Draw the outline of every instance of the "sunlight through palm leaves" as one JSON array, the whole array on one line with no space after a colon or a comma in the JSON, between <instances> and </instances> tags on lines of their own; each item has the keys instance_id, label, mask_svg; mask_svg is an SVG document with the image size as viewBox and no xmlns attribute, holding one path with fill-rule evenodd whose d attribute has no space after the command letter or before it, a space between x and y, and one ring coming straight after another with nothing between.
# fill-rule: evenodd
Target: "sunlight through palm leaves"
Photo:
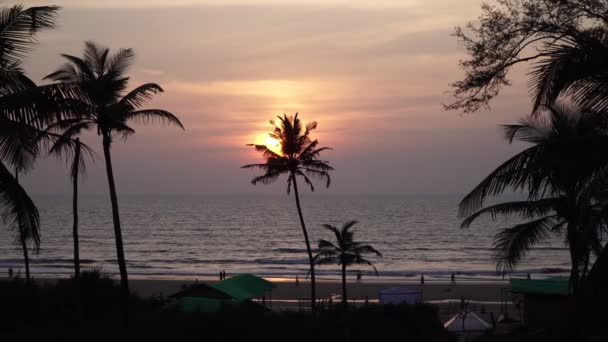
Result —
<instances>
[{"instance_id":1,"label":"sunlight through palm leaves","mask_svg":"<svg viewBox=\"0 0 608 342\"><path fill-rule=\"evenodd\" d=\"M287 191L289 195L293 185L296 204L308 254L311 278L311 306L314 312L316 303L316 288L313 255L308 234L301 209L298 188L297 178L301 177L311 190L315 190L314 185L311 178L317 178L323 181L327 188L331 185L329 171L333 170L328 161L319 160L320 153L331 149L327 147L318 147L318 140L310 140L309 133L317 127L317 122L312 122L303 127L296 112L294 117L278 116L279 122L270 121L275 130L268 135L280 143L281 154L276 153L264 145L248 144L254 147L256 151L260 152L265 160L265 163L244 165L243 168L258 168L264 171L263 175L253 178L251 182L255 185L258 183L271 184L283 175L287 175Z\"/></svg>"}]
</instances>

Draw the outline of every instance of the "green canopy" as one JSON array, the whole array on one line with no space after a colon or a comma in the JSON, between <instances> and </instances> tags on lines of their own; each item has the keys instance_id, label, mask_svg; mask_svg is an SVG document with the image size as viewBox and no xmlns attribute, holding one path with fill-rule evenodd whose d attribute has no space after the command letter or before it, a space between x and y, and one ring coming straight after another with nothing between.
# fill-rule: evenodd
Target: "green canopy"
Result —
<instances>
[{"instance_id":1,"label":"green canopy","mask_svg":"<svg viewBox=\"0 0 608 342\"><path fill-rule=\"evenodd\" d=\"M233 303L232 300L215 299L211 298L195 297L183 297L163 307L163 310L173 310L188 313L214 313L219 311L223 305Z\"/></svg>"},{"instance_id":2,"label":"green canopy","mask_svg":"<svg viewBox=\"0 0 608 342\"><path fill-rule=\"evenodd\" d=\"M230 296L238 300L244 300L266 296L266 292L276 287L276 285L262 278L249 274L241 274L211 285L214 288L225 293Z\"/></svg>"},{"instance_id":3,"label":"green canopy","mask_svg":"<svg viewBox=\"0 0 608 342\"><path fill-rule=\"evenodd\" d=\"M569 279L566 277L555 277L551 278L535 280L527 279L511 279L511 288L513 293L530 294L553 295L568 295L572 293L569 284Z\"/></svg>"}]
</instances>

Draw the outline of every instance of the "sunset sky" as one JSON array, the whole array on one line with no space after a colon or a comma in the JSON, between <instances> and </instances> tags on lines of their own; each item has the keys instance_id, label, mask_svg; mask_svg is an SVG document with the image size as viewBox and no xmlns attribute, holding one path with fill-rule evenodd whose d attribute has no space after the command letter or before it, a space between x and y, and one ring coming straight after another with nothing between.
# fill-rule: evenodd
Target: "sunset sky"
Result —
<instances>
[{"instance_id":1,"label":"sunset sky","mask_svg":"<svg viewBox=\"0 0 608 342\"><path fill-rule=\"evenodd\" d=\"M468 190L507 156L515 153L522 146L510 146L505 142L497 125L512 122L530 109L525 77L513 77L514 86L505 90L492 105L492 110L471 115L444 111L442 105L450 101L448 84L463 76L457 61L465 55L451 35L454 27L475 19L480 14L480 0L282 1L194 0L86 1L54 1L62 7L57 29L43 34L24 67L36 82L62 63L60 52L81 56L85 39L114 48L133 47L138 57L130 72L132 86L147 82L158 82L166 91L150 104L178 114L187 130L161 126L137 127L137 133L125 143L118 141L113 145L115 172L119 192L153 194L176 193L201 194L283 192L284 182L272 187L253 186L248 182L256 173L238 167L258 160L258 156L244 145L250 142L263 142L263 134L271 129L267 121L279 114L299 112L304 121L319 121L314 137L335 150L321 156L335 167L331 188L321 193L394 193L411 194L442 193L461 194ZM37 169L26 177L25 185L34 193L70 193L66 166L51 159L40 161ZM84 193L107 193L107 185L103 167L100 138L91 134L85 139L97 152L97 161L89 169L83 188ZM50 4L42 1L19 1L27 5Z\"/></svg>"}]
</instances>

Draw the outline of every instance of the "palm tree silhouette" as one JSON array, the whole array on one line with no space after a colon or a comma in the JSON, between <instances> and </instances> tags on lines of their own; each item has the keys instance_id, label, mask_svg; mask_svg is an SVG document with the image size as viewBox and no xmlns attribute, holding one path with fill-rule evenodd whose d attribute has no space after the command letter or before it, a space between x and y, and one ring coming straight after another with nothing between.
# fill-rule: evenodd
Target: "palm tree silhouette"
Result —
<instances>
[{"instance_id":1,"label":"palm tree silhouette","mask_svg":"<svg viewBox=\"0 0 608 342\"><path fill-rule=\"evenodd\" d=\"M581 106L598 111L608 111L608 67L605 62L608 57L608 33L604 30L587 30L585 31L572 31L569 35L565 35L561 40L548 44L543 54L543 60L537 63L531 73L532 89L534 97L534 111L541 107L540 106L553 104L560 96L566 95L570 97Z\"/></svg>"},{"instance_id":2,"label":"palm tree silhouette","mask_svg":"<svg viewBox=\"0 0 608 342\"><path fill-rule=\"evenodd\" d=\"M39 213L34 203L18 180L19 175L30 171L43 143L47 142L49 137L40 130L50 123L73 115L77 105L68 99L78 93L70 87L57 85L38 86L27 77L21 66L23 58L36 42L36 35L41 31L54 27L58 7L48 6L26 8L20 5L0 9L0 217L6 225L15 229L17 241L23 250L27 284L30 280L28 249L36 253L40 246L40 222ZM9 169L14 169L14 175Z\"/></svg>"},{"instance_id":3,"label":"palm tree silhouette","mask_svg":"<svg viewBox=\"0 0 608 342\"><path fill-rule=\"evenodd\" d=\"M311 307L314 312L316 305L316 287L313 256L308 235L301 208L298 189L297 177L301 177L314 193L315 188L309 176L318 178L325 181L326 188L330 186L330 178L329 171L333 170L328 161L318 159L321 152L331 149L327 147L318 148L318 140L310 140L309 133L317 127L317 122L312 122L303 127L296 112L294 117L278 116L278 126L274 120L269 121L274 127L274 132L268 133L270 137L278 141L281 148L280 154L274 152L264 145L249 144L248 146L254 146L255 150L261 153L266 163L245 165L241 168L258 168L264 171L263 175L253 178L251 182L254 186L258 183L269 184L274 182L282 175L287 175L287 193L289 194L293 185L294 192L299 218L305 241L309 260L311 279Z\"/></svg>"},{"instance_id":4,"label":"palm tree silhouette","mask_svg":"<svg viewBox=\"0 0 608 342\"><path fill-rule=\"evenodd\" d=\"M73 237L74 271L74 278L78 280L80 277L79 239L78 226L79 222L78 215L78 184L80 175L84 175L86 170L85 159L85 154L88 154L92 160L93 154L91 149L85 144L81 142L79 136L73 139L66 136L70 134L63 134L56 138L49 152L60 158L67 154L66 159L70 164L70 180L72 184L72 196L73 226L72 233ZM63 125L63 120L47 128L47 132L52 131L54 128Z\"/></svg>"},{"instance_id":5,"label":"palm tree silhouette","mask_svg":"<svg viewBox=\"0 0 608 342\"><path fill-rule=\"evenodd\" d=\"M333 233L336 239L336 244L329 241L321 239L318 244L319 252L314 258L314 262L318 265L329 264L336 264L341 266L342 286L342 300L343 304L347 304L346 268L352 265L359 264L365 264L371 266L378 277L377 270L373 263L363 257L364 254L374 254L381 257L383 255L370 245L354 241L354 233L349 229L359 222L354 220L344 223L340 229L334 226L327 224L323 225L323 227Z\"/></svg>"},{"instance_id":6,"label":"palm tree silhouette","mask_svg":"<svg viewBox=\"0 0 608 342\"><path fill-rule=\"evenodd\" d=\"M138 121L143 124L158 121L176 125L183 129L183 125L175 115L165 110L157 109L140 109L153 95L163 92L162 88L154 83L145 83L127 93L129 77L125 76L126 71L133 61L134 55L132 49L121 49L111 55L108 48L101 47L90 41L85 43L85 48L83 58L62 54L68 62L44 78L49 79L78 87L81 92L80 100L84 108L81 117L63 121L62 127L66 127L63 137L70 138L79 135L82 130L96 129L97 133L102 137L102 141L111 201L116 247L123 295L129 293L128 277L124 252L118 202L111 158L111 147L114 137L118 135L125 139L136 131L128 125L131 121Z\"/></svg>"},{"instance_id":7,"label":"palm tree silhouette","mask_svg":"<svg viewBox=\"0 0 608 342\"><path fill-rule=\"evenodd\" d=\"M511 142L518 140L532 145L505 162L489 175L470 193L459 204L460 217L466 217L461 226L466 227L485 213L495 219L500 215L517 215L527 221L502 230L496 235L494 258L499 269L510 269L515 267L530 249L553 234L564 234L570 250L571 266L571 283L575 291L579 288L580 280L587 275L590 251L598 252L601 246L600 235L608 229L604 220L606 197L605 190L608 160L605 150L608 145L608 122L604 114L586 110L579 112L559 106L551 106L547 111L527 116L517 124L505 126L506 137ZM483 208L483 201L489 196L496 196L509 189L515 191L526 191L527 200L502 203Z\"/></svg>"}]
</instances>

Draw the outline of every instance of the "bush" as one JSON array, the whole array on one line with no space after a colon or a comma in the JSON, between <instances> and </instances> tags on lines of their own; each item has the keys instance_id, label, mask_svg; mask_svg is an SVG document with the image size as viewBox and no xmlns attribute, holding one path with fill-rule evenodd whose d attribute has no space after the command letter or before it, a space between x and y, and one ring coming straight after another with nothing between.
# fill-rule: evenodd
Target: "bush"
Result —
<instances>
[{"instance_id":1,"label":"bush","mask_svg":"<svg viewBox=\"0 0 608 342\"><path fill-rule=\"evenodd\" d=\"M4 341L26 337L61 336L82 340L100 340L117 336L128 337L133 340L156 339L164 336L171 340L184 337L189 340L290 341L373 341L377 340L428 341L451 341L450 337L439 322L434 308L428 305L404 306L369 306L344 310L339 306L314 316L310 313L289 311L279 312L260 310L260 306L248 304L229 307L215 314L188 314L161 311L162 303L153 299L145 300L132 295L129 299L129 310L127 315L122 310L119 286L111 279L95 272L83 272L79 281L72 279L62 280L52 285L27 287L21 279L0 283L0 340Z\"/></svg>"}]
</instances>

